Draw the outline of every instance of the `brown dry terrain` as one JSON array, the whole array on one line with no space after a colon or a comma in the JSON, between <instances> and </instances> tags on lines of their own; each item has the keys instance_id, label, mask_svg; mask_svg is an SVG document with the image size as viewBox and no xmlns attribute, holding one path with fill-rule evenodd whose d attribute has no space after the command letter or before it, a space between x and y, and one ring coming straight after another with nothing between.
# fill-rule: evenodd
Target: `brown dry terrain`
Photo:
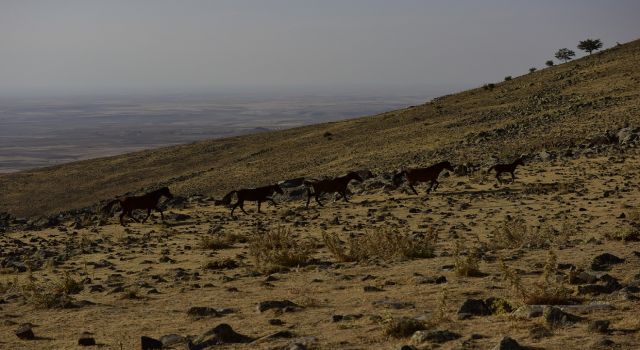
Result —
<instances>
[{"instance_id":1,"label":"brown dry terrain","mask_svg":"<svg viewBox=\"0 0 640 350\"><path fill-rule=\"evenodd\" d=\"M167 184L181 197L169 202L164 224L156 213L147 224L131 223L125 228L93 211L25 220L1 214L0 341L1 349L77 349L81 332L105 349L140 349L141 336L153 337L172 349L395 349L636 349L640 341L640 242L640 164L639 95L639 40L577 61L497 84L494 89L477 89L437 99L425 105L368 118L193 144L1 176L2 209L21 216L50 214L96 203L123 192ZM351 203L325 196L323 208L312 202L307 210L297 187L275 197L279 206L263 205L263 214L255 213L255 203L247 203L248 216L213 203L235 186L257 185L299 176L337 174L353 168L371 168L378 176L351 186ZM394 187L390 181L392 170L402 165L427 165L446 158L458 165L455 172L441 174L439 190L427 195L422 184L416 197L405 185ZM506 160L526 152L526 165L516 170L517 181L500 185L485 170L496 161L491 156Z\"/></svg>"}]
</instances>

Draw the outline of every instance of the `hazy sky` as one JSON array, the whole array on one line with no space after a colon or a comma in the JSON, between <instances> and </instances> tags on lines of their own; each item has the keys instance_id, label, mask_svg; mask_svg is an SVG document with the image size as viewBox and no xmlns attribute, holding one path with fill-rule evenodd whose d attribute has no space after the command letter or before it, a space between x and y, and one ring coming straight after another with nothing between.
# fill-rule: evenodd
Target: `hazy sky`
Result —
<instances>
[{"instance_id":1,"label":"hazy sky","mask_svg":"<svg viewBox=\"0 0 640 350\"><path fill-rule=\"evenodd\" d=\"M542 67L558 48L567 47L574 49L578 41L590 37L601 38L606 47L640 37L640 0L587 1L567 0L443 0L439 1L395 0L170 0L100 0L56 1L0 0L0 93L47 92L66 93L95 92L176 92L206 89L268 88L311 88L378 87L391 89L415 86L441 86L464 87L502 80L503 76L524 74L531 66Z\"/></svg>"}]
</instances>

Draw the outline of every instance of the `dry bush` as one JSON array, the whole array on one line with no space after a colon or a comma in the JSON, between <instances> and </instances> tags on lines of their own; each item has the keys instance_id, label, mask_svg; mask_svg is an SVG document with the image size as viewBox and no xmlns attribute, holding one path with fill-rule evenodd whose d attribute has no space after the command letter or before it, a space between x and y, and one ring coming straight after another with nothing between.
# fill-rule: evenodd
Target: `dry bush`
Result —
<instances>
[{"instance_id":1,"label":"dry bush","mask_svg":"<svg viewBox=\"0 0 640 350\"><path fill-rule=\"evenodd\" d=\"M559 230L547 224L537 227L528 226L526 220L521 217L509 217L492 230L491 235L492 237L491 244L494 249L517 248L542 249L549 248L553 243L558 244L565 243L576 231L575 225L565 222Z\"/></svg>"},{"instance_id":2,"label":"dry bush","mask_svg":"<svg viewBox=\"0 0 640 350\"><path fill-rule=\"evenodd\" d=\"M125 299L134 300L141 299L143 298L141 294L141 292L139 288L135 286L131 286L131 287L125 289L124 293L122 294L121 299Z\"/></svg>"},{"instance_id":3,"label":"dry bush","mask_svg":"<svg viewBox=\"0 0 640 350\"><path fill-rule=\"evenodd\" d=\"M480 254L478 249L474 249L465 253L463 250L462 244L460 241L456 241L454 253L454 261L455 271L458 276L471 277L479 277L484 275L480 271L479 267L480 259Z\"/></svg>"},{"instance_id":4,"label":"dry bush","mask_svg":"<svg viewBox=\"0 0 640 350\"><path fill-rule=\"evenodd\" d=\"M253 235L249 241L249 255L251 255L258 269L266 273L276 271L283 267L293 267L307 265L310 261L314 246L309 240L304 241L296 240L290 229L280 226L274 230L270 230L264 233L258 233Z\"/></svg>"},{"instance_id":5,"label":"dry bush","mask_svg":"<svg viewBox=\"0 0 640 350\"><path fill-rule=\"evenodd\" d=\"M634 241L640 241L640 229L635 226L627 226L625 227L621 227L605 233L604 237L609 240L616 240L625 242Z\"/></svg>"},{"instance_id":6,"label":"dry bush","mask_svg":"<svg viewBox=\"0 0 640 350\"><path fill-rule=\"evenodd\" d=\"M55 280L46 282L38 282L30 275L29 281L21 286L21 292L26 301L30 304L38 308L68 308L73 307L74 299L70 296L78 293L83 290L83 285L79 282L73 279L68 273L64 273L61 277Z\"/></svg>"},{"instance_id":7,"label":"dry bush","mask_svg":"<svg viewBox=\"0 0 640 350\"><path fill-rule=\"evenodd\" d=\"M571 289L564 286L564 279L559 280L557 277L557 257L553 251L549 251L548 257L544 267L544 272L539 281L532 283L531 285L525 286L522 282L519 275L502 261L501 267L503 272L503 279L510 284L512 291L521 302L527 305L563 305L575 303L578 299L574 297Z\"/></svg>"},{"instance_id":8,"label":"dry bush","mask_svg":"<svg viewBox=\"0 0 640 350\"><path fill-rule=\"evenodd\" d=\"M383 332L385 336L397 338L405 338L410 336L417 331L427 329L427 324L423 321L405 317L397 318L388 317L387 319L383 320Z\"/></svg>"},{"instance_id":9,"label":"dry bush","mask_svg":"<svg viewBox=\"0 0 640 350\"><path fill-rule=\"evenodd\" d=\"M342 243L336 234L323 233L323 239L330 252L340 261L364 261L374 258L379 258L385 260L398 260L428 258L434 257L435 243L437 239L437 235L432 231L426 234L420 235L416 235L386 228L378 228L371 230L366 230L364 234L360 235L351 235L348 239L346 243Z\"/></svg>"}]
</instances>

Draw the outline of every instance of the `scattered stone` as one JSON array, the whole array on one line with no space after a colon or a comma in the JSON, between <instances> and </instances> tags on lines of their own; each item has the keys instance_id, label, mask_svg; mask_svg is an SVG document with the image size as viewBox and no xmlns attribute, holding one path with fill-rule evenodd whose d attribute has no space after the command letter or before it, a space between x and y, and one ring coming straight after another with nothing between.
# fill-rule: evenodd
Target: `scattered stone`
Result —
<instances>
[{"instance_id":1,"label":"scattered stone","mask_svg":"<svg viewBox=\"0 0 640 350\"><path fill-rule=\"evenodd\" d=\"M91 333L87 332L83 332L80 336L78 340L78 345L83 346L95 346L96 342Z\"/></svg>"},{"instance_id":2,"label":"scattered stone","mask_svg":"<svg viewBox=\"0 0 640 350\"><path fill-rule=\"evenodd\" d=\"M35 336L32 330L32 325L29 323L24 323L26 324L22 324L16 329L15 333L18 338L24 340L31 340L35 339Z\"/></svg>"},{"instance_id":3,"label":"scattered stone","mask_svg":"<svg viewBox=\"0 0 640 350\"><path fill-rule=\"evenodd\" d=\"M491 349L494 350L524 350L525 348L519 345L519 343L515 340L507 336L504 336L496 346Z\"/></svg>"},{"instance_id":4,"label":"scattered stone","mask_svg":"<svg viewBox=\"0 0 640 350\"><path fill-rule=\"evenodd\" d=\"M554 306L545 306L543 316L547 324L553 327L557 326L561 326L573 324L582 320L582 318L578 316L562 311L560 308Z\"/></svg>"},{"instance_id":5,"label":"scattered stone","mask_svg":"<svg viewBox=\"0 0 640 350\"><path fill-rule=\"evenodd\" d=\"M413 344L418 345L425 342L439 343L443 343L454 340L458 339L462 336L457 333L451 332L447 330L433 330L431 331L417 331L412 335L411 340Z\"/></svg>"},{"instance_id":6,"label":"scattered stone","mask_svg":"<svg viewBox=\"0 0 640 350\"><path fill-rule=\"evenodd\" d=\"M609 253L604 253L597 256L593 259L591 266L592 270L599 271L608 270L611 265L623 263L625 260L618 257Z\"/></svg>"},{"instance_id":7,"label":"scattered stone","mask_svg":"<svg viewBox=\"0 0 640 350\"><path fill-rule=\"evenodd\" d=\"M594 320L589 323L588 328L589 331L601 333L607 333L609 329L610 324L610 320Z\"/></svg>"},{"instance_id":8,"label":"scattered stone","mask_svg":"<svg viewBox=\"0 0 640 350\"><path fill-rule=\"evenodd\" d=\"M615 342L607 338L602 338L597 340L596 340L590 345L590 349L599 350L611 349L615 347Z\"/></svg>"},{"instance_id":9,"label":"scattered stone","mask_svg":"<svg viewBox=\"0 0 640 350\"><path fill-rule=\"evenodd\" d=\"M211 329L200 336L192 347L195 350L199 350L216 345L236 343L248 343L254 340L253 338L235 332L230 325L222 323Z\"/></svg>"},{"instance_id":10,"label":"scattered stone","mask_svg":"<svg viewBox=\"0 0 640 350\"><path fill-rule=\"evenodd\" d=\"M222 308L217 309L209 307L191 307L187 312L188 315L194 317L220 317L227 314L233 313L234 309Z\"/></svg>"},{"instance_id":11,"label":"scattered stone","mask_svg":"<svg viewBox=\"0 0 640 350\"><path fill-rule=\"evenodd\" d=\"M141 336L141 350L161 350L163 347L163 343L159 340L149 337L145 336Z\"/></svg>"},{"instance_id":12,"label":"scattered stone","mask_svg":"<svg viewBox=\"0 0 640 350\"><path fill-rule=\"evenodd\" d=\"M413 303L406 302L402 301L386 299L380 299L382 300L377 300L372 302L372 305L377 306L393 309L401 309L412 308L414 307Z\"/></svg>"},{"instance_id":13,"label":"scattered stone","mask_svg":"<svg viewBox=\"0 0 640 350\"><path fill-rule=\"evenodd\" d=\"M184 337L176 334L170 334L160 337L160 341L161 341L164 347L170 347L178 344L182 344L186 342L188 340Z\"/></svg>"},{"instance_id":14,"label":"scattered stone","mask_svg":"<svg viewBox=\"0 0 640 350\"><path fill-rule=\"evenodd\" d=\"M364 286L363 288L364 292L382 292L383 290L383 289L373 286Z\"/></svg>"},{"instance_id":15,"label":"scattered stone","mask_svg":"<svg viewBox=\"0 0 640 350\"><path fill-rule=\"evenodd\" d=\"M465 319L471 316L481 316L490 315L491 313L489 309L483 300L477 299L467 299L462 305L458 311L458 319Z\"/></svg>"},{"instance_id":16,"label":"scattered stone","mask_svg":"<svg viewBox=\"0 0 640 350\"><path fill-rule=\"evenodd\" d=\"M284 321L283 321L280 319L271 319L267 322L271 325L277 326L281 326L284 325Z\"/></svg>"},{"instance_id":17,"label":"scattered stone","mask_svg":"<svg viewBox=\"0 0 640 350\"><path fill-rule=\"evenodd\" d=\"M289 311L293 311L301 308L300 306L288 300L273 300L269 301L263 301L258 304L257 308L259 312L263 312L270 309L276 309L284 312Z\"/></svg>"}]
</instances>

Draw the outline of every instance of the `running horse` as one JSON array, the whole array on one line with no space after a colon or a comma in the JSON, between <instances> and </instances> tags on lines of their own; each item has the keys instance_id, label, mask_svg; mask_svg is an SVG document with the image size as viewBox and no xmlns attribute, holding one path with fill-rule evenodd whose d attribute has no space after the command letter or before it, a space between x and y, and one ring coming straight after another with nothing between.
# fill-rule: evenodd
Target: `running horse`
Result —
<instances>
[{"instance_id":1,"label":"running horse","mask_svg":"<svg viewBox=\"0 0 640 350\"><path fill-rule=\"evenodd\" d=\"M436 190L439 184L437 180L441 172L446 169L453 172L454 168L449 161L444 161L425 168L415 168L405 169L393 175L393 182L396 187L399 186L404 178L408 181L408 185L417 196L418 194L414 186L415 185L420 182L430 182L430 186L427 190L427 194Z\"/></svg>"},{"instance_id":2,"label":"running horse","mask_svg":"<svg viewBox=\"0 0 640 350\"><path fill-rule=\"evenodd\" d=\"M491 172L492 170L496 170L496 178L499 183L502 184L502 181L500 177L501 173L511 173L512 182L516 181L514 173L518 165L525 166L524 162L523 157L518 157L514 162L507 164L497 164L488 169L487 172Z\"/></svg>"},{"instance_id":3,"label":"running horse","mask_svg":"<svg viewBox=\"0 0 640 350\"><path fill-rule=\"evenodd\" d=\"M233 206L231 212L232 217L235 209L239 206L242 211L246 214L248 214L243 207L244 201L257 201L258 205L258 213L260 213L260 207L262 202L269 201L276 207L275 201L270 197L275 193L284 194L283 189L277 184L271 185L255 188L250 188L231 191L216 203L228 205L231 203L231 198L233 194L237 194L237 202Z\"/></svg>"},{"instance_id":4,"label":"running horse","mask_svg":"<svg viewBox=\"0 0 640 350\"><path fill-rule=\"evenodd\" d=\"M162 221L164 221L163 210L158 206L160 198L164 196L168 199L172 199L173 196L168 187L163 187L159 189L140 196L133 196L121 198L117 198L108 203L103 209L103 213L110 213L113 206L119 204L121 208L122 212L119 217L120 222L122 226L125 226L124 221L125 214L135 221L140 222L132 215L132 211L138 209L147 209L147 216L142 221L143 224L149 217L152 209L159 211L161 215Z\"/></svg>"},{"instance_id":5,"label":"running horse","mask_svg":"<svg viewBox=\"0 0 640 350\"><path fill-rule=\"evenodd\" d=\"M349 183L353 180L360 182L364 181L364 178L357 172L351 172L346 175L333 178L317 180L305 180L304 185L307 190L307 198L306 207L308 208L312 196L314 196L317 203L321 206L323 206L319 199L319 196L324 193L338 193L343 197L346 202L349 202L347 196L347 188ZM365 178L373 177L373 174L369 171L365 171Z\"/></svg>"}]
</instances>

